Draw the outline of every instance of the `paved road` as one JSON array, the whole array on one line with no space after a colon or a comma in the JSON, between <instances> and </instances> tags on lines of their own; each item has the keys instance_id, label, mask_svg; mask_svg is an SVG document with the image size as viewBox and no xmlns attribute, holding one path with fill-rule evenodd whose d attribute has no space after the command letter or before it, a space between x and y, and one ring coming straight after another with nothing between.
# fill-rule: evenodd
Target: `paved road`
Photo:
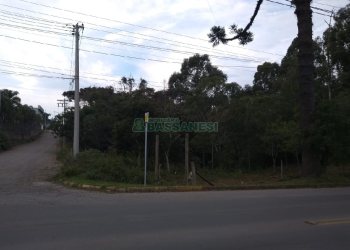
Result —
<instances>
[{"instance_id":1,"label":"paved road","mask_svg":"<svg viewBox=\"0 0 350 250\"><path fill-rule=\"evenodd\" d=\"M53 173L55 142L49 134L45 134L41 139L33 143L24 145L0 155L0 249L27 249L147 249L316 249L350 249L350 224L346 223L350 216L350 188L281 190L207 192L136 194L108 194L67 189L50 183L44 180ZM305 220L324 222L318 225L304 224ZM329 223L332 219L344 219Z\"/></svg>"}]
</instances>

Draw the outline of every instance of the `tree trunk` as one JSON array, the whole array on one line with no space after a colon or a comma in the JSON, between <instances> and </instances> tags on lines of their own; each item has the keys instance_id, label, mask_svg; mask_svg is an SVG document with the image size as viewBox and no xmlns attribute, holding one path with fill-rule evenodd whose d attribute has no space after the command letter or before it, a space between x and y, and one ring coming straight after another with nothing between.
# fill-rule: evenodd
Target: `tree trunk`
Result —
<instances>
[{"instance_id":1,"label":"tree trunk","mask_svg":"<svg viewBox=\"0 0 350 250\"><path fill-rule=\"evenodd\" d=\"M311 0L293 0L296 7L295 13L298 21L298 47L299 51L298 56L299 86L300 100L300 126L303 140L302 147L302 176L312 176L320 174L320 164L317 155L312 147L313 120L314 108L314 64L312 31L312 21Z\"/></svg>"},{"instance_id":2,"label":"tree trunk","mask_svg":"<svg viewBox=\"0 0 350 250\"><path fill-rule=\"evenodd\" d=\"M141 155L140 151L138 151L137 160L137 166L140 167L141 167Z\"/></svg>"},{"instance_id":3,"label":"tree trunk","mask_svg":"<svg viewBox=\"0 0 350 250\"><path fill-rule=\"evenodd\" d=\"M277 148L276 146L276 150L273 144L272 146L271 149L271 155L273 163L273 173L277 172L276 171L276 167L277 153Z\"/></svg>"},{"instance_id":4,"label":"tree trunk","mask_svg":"<svg viewBox=\"0 0 350 250\"><path fill-rule=\"evenodd\" d=\"M170 167L169 158L168 154L170 154L166 151L164 152L166 161L166 167L169 174L170 172Z\"/></svg>"}]
</instances>

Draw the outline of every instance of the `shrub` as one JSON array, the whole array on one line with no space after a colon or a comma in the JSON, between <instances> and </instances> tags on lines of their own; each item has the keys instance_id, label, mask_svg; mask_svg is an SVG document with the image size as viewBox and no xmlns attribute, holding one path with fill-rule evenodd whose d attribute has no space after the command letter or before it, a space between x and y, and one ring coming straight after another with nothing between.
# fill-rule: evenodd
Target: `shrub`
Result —
<instances>
[{"instance_id":1,"label":"shrub","mask_svg":"<svg viewBox=\"0 0 350 250\"><path fill-rule=\"evenodd\" d=\"M109 154L101 152L97 150L87 150L78 154L77 159L73 160L68 158L63 158L65 162L63 162L64 165L61 170L61 175L68 177L77 176L88 179L95 180L111 181L127 183L141 183L143 180L143 172L141 168L135 167L137 166L135 157Z\"/></svg>"},{"instance_id":2,"label":"shrub","mask_svg":"<svg viewBox=\"0 0 350 250\"><path fill-rule=\"evenodd\" d=\"M0 151L2 151L6 150L10 148L10 143L8 138L6 134L2 132L0 132Z\"/></svg>"}]
</instances>

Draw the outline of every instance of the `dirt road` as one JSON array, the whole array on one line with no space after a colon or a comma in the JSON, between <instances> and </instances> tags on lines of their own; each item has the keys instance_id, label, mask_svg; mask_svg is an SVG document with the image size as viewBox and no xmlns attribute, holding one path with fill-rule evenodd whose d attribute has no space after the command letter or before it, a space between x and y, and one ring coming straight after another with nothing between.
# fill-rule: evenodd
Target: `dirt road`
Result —
<instances>
[{"instance_id":1,"label":"dirt road","mask_svg":"<svg viewBox=\"0 0 350 250\"><path fill-rule=\"evenodd\" d=\"M4 192L8 193L28 191L34 187L47 184L49 186L48 179L54 175L57 168L57 164L55 160L57 147L57 141L50 132L44 132L39 139L33 142L21 145L16 147L11 150L0 153L0 192Z\"/></svg>"}]
</instances>

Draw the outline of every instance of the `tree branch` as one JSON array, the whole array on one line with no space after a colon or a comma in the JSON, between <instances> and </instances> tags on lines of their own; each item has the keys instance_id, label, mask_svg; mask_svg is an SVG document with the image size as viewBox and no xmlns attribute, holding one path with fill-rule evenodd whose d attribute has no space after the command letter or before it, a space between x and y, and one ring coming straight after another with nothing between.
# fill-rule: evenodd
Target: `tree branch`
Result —
<instances>
[{"instance_id":1,"label":"tree branch","mask_svg":"<svg viewBox=\"0 0 350 250\"><path fill-rule=\"evenodd\" d=\"M243 28L239 28L234 24L230 26L231 33L237 34L236 35L230 38L226 38L226 35L225 28L220 26L213 26L211 29L211 33L208 34L209 40L213 45L214 46L218 45L220 42L224 44L225 44L229 41L236 40L237 38L240 42L240 44L244 45L252 41L253 39L253 34L249 30L251 27L259 11L260 7L263 2L263 0L258 0L253 14L249 22L243 30Z\"/></svg>"}]
</instances>

